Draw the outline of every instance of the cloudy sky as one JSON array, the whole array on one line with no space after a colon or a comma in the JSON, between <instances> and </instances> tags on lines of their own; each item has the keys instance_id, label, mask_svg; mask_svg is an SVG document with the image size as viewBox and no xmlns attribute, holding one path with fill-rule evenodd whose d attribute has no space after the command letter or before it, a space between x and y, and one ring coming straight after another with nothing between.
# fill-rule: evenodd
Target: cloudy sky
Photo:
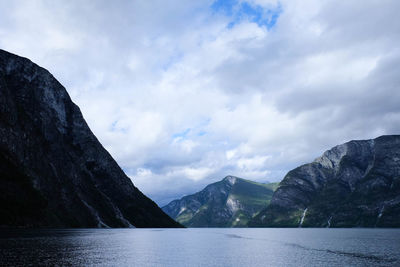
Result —
<instances>
[{"instance_id":1,"label":"cloudy sky","mask_svg":"<svg viewBox=\"0 0 400 267\"><path fill-rule=\"evenodd\" d=\"M161 206L173 199L200 190L204 185L221 179L228 174L263 182L281 180L287 171L299 165L310 161L332 146L354 139L368 139L384 134L400 134L400 0L361 0L355 1L301 0L211 0L55 1L16 1L0 0L0 48L27 57L47 69L66 87L74 102L79 105L92 130L137 186Z\"/></svg>"}]
</instances>

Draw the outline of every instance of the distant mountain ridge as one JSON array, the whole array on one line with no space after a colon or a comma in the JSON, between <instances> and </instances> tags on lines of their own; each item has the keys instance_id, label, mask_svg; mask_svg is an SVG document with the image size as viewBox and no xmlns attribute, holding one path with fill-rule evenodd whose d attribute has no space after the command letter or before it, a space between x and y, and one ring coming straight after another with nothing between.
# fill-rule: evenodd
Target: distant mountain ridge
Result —
<instances>
[{"instance_id":1,"label":"distant mountain ridge","mask_svg":"<svg viewBox=\"0 0 400 267\"><path fill-rule=\"evenodd\" d=\"M0 50L0 226L5 227L182 227L169 217L151 200L139 191L93 134L86 123L78 107L73 103L64 87L47 71L25 58Z\"/></svg>"},{"instance_id":2,"label":"distant mountain ridge","mask_svg":"<svg viewBox=\"0 0 400 267\"><path fill-rule=\"evenodd\" d=\"M294 169L287 174L274 194L269 206L250 221L249 226L258 227L400 227L400 135L389 135L370 140L351 141L335 147L327 151L313 162Z\"/></svg>"},{"instance_id":3,"label":"distant mountain ridge","mask_svg":"<svg viewBox=\"0 0 400 267\"><path fill-rule=\"evenodd\" d=\"M274 190L277 186L277 183L264 184L255 182L232 176L226 176L223 180L209 185L199 192L171 202L162 208L167 214L180 223L188 227L245 227L250 219L256 214L268 205Z\"/></svg>"}]
</instances>

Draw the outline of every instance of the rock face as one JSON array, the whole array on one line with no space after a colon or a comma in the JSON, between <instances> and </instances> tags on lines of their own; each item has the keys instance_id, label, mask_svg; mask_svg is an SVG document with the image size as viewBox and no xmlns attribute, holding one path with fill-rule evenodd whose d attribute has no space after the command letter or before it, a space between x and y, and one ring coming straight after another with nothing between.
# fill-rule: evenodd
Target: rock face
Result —
<instances>
[{"instance_id":1,"label":"rock face","mask_svg":"<svg viewBox=\"0 0 400 267\"><path fill-rule=\"evenodd\" d=\"M71 100L64 87L46 70L26 59L0 50L0 226L43 227L176 227L180 226L163 212L157 205L138 190L92 133L85 121L79 109Z\"/></svg>"},{"instance_id":2,"label":"rock face","mask_svg":"<svg viewBox=\"0 0 400 267\"><path fill-rule=\"evenodd\" d=\"M400 227L400 135L382 136L373 140L353 141L337 146L327 151L313 162L299 167L291 171L287 174L274 194L269 206L261 212L250 222L250 226L279 227Z\"/></svg>"},{"instance_id":3,"label":"rock face","mask_svg":"<svg viewBox=\"0 0 400 267\"><path fill-rule=\"evenodd\" d=\"M182 224L188 227L245 227L250 219L261 210L267 206L277 185L276 183L267 184L263 184L250 181L232 176L227 176L221 181L209 185L199 192L171 202L162 208L170 216Z\"/></svg>"}]
</instances>

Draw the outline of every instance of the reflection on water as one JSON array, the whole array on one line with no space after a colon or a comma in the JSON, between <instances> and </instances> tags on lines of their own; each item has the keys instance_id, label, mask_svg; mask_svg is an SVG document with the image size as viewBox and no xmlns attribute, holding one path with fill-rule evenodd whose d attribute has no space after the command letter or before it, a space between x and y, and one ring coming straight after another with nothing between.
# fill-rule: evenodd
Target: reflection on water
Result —
<instances>
[{"instance_id":1,"label":"reflection on water","mask_svg":"<svg viewBox=\"0 0 400 267\"><path fill-rule=\"evenodd\" d=\"M0 266L36 266L40 265L55 266L91 266L95 265L102 266L400 266L400 230L394 229L243 229L222 229L211 228L207 229L76 229L54 230L0 230Z\"/></svg>"}]
</instances>

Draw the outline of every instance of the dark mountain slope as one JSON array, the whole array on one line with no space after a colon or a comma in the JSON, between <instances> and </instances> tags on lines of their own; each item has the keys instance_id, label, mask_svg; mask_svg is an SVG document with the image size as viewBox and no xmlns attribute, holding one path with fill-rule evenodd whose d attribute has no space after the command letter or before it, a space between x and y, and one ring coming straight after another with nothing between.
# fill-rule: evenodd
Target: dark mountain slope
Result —
<instances>
[{"instance_id":1,"label":"dark mountain slope","mask_svg":"<svg viewBox=\"0 0 400 267\"><path fill-rule=\"evenodd\" d=\"M299 167L289 172L280 184L273 196L270 205L250 222L250 226L283 227L400 227L400 135L382 136L373 140L353 141L337 146L327 151L313 162Z\"/></svg>"},{"instance_id":2,"label":"dark mountain slope","mask_svg":"<svg viewBox=\"0 0 400 267\"><path fill-rule=\"evenodd\" d=\"M231 176L227 176L223 180L209 185L199 192L171 202L162 208L165 212L182 224L189 227L244 227L254 215L267 206L277 185L276 183L262 184Z\"/></svg>"},{"instance_id":3,"label":"dark mountain slope","mask_svg":"<svg viewBox=\"0 0 400 267\"><path fill-rule=\"evenodd\" d=\"M49 72L26 59L0 50L0 226L45 227L173 227L180 226L138 190L96 138L87 125L78 107L72 102L65 89Z\"/></svg>"}]
</instances>

